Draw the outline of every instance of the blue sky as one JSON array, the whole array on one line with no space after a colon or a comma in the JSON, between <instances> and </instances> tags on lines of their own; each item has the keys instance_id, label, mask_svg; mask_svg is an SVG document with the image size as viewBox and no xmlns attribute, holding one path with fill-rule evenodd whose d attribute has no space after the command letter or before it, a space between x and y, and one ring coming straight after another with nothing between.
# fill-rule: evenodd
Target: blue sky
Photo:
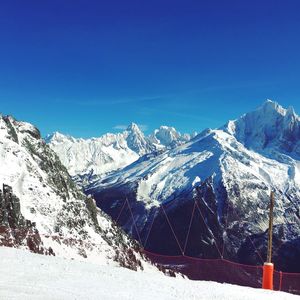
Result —
<instances>
[{"instance_id":1,"label":"blue sky","mask_svg":"<svg viewBox=\"0 0 300 300\"><path fill-rule=\"evenodd\" d=\"M0 1L0 111L37 125L45 135L56 130L79 137L98 136L108 131L113 132L133 121L142 125L149 132L160 125L172 125L182 132L200 131L207 127L218 127L227 121L255 108L268 98L276 100L284 106L292 105L300 114L300 58L300 0L235 1L231 0L189 1L164 0L80 1L73 0L31 1Z\"/></svg>"}]
</instances>

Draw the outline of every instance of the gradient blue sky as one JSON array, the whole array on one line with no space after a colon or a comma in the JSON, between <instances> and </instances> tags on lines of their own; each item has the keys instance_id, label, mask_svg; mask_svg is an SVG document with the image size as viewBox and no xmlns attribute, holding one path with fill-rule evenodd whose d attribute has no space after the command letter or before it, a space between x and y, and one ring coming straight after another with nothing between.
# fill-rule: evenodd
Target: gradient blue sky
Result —
<instances>
[{"instance_id":1,"label":"gradient blue sky","mask_svg":"<svg viewBox=\"0 0 300 300\"><path fill-rule=\"evenodd\" d=\"M276 100L284 106L292 105L300 114L300 0L254 0L248 1L218 0L189 0L85 1L67 0L35 1L0 1L0 112L13 115L19 119L28 121L38 126L44 135L57 130L78 137L98 136L108 131L113 132L132 121L144 125L148 132L162 124L174 126L182 132L200 131L207 127L218 127L227 121L255 108L268 98Z\"/></svg>"}]
</instances>

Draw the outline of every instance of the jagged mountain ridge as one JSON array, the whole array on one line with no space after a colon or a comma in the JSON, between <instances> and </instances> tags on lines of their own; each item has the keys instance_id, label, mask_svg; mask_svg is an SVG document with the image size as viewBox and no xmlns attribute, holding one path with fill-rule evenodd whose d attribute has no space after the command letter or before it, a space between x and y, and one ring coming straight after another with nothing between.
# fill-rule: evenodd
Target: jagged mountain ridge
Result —
<instances>
[{"instance_id":1,"label":"jagged mountain ridge","mask_svg":"<svg viewBox=\"0 0 300 300\"><path fill-rule=\"evenodd\" d=\"M0 245L27 249L37 253L45 254L90 261L101 264L121 265L133 269L143 269L148 264L141 255L140 246L115 225L113 221L95 205L95 201L90 197L85 196L74 183L71 179L66 169L61 163L58 157L41 138L39 130L29 123L16 121L13 117L0 115L0 184L4 186L0 191Z\"/></svg>"},{"instance_id":2,"label":"jagged mountain ridge","mask_svg":"<svg viewBox=\"0 0 300 300\"><path fill-rule=\"evenodd\" d=\"M193 221L186 251L188 255L200 257L219 257L218 247L226 258L251 263L262 263L253 248L249 249L249 237L264 256L266 252L262 237L266 232L268 221L267 209L270 191L274 190L276 194L276 206L274 222L277 229L274 238L280 241L274 251L274 258L278 266L286 270L295 269L295 264L288 256L287 249L296 251L300 234L299 226L300 222L300 172L298 156L299 132L299 117L290 109L286 110L276 103L268 100L264 105L234 121L230 121L218 130L206 130L190 141L163 153L154 153L144 157L123 169L110 175L89 186L87 193L93 194L99 207L115 218L122 206L125 196L129 201L143 241L149 233L150 224L154 224L146 247L152 251L165 254L182 254L160 209L162 203L165 207L181 244L184 245L194 201L196 200L206 220L201 219L199 212L195 213L197 221ZM128 232L137 239L137 234L129 215L125 215L118 222Z\"/></svg>"},{"instance_id":3,"label":"jagged mountain ridge","mask_svg":"<svg viewBox=\"0 0 300 300\"><path fill-rule=\"evenodd\" d=\"M154 131L150 136L146 136L134 122L123 132L114 134L110 133L104 135L98 138L84 139L76 139L70 136L66 136L57 132L49 136L45 139L48 144L57 154L70 173L76 180L76 181L85 185L90 182L111 172L123 168L137 160L144 155L157 151L162 151L169 148L172 148L189 140L191 136L187 134L182 135L172 127L162 126Z\"/></svg>"}]
</instances>

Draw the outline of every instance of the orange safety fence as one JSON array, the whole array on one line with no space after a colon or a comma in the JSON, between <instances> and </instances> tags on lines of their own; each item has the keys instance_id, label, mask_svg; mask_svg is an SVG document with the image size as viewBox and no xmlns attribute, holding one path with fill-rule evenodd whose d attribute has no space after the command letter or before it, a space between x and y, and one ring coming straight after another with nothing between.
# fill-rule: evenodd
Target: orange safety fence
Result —
<instances>
[{"instance_id":1,"label":"orange safety fence","mask_svg":"<svg viewBox=\"0 0 300 300\"><path fill-rule=\"evenodd\" d=\"M189 278L193 280L199 280L214 281L222 283L227 283L256 288L261 288L262 284L263 266L258 266L246 265L237 263L223 259L202 259L186 256L170 256L155 254L144 250L144 253L150 258L152 262L162 266L167 267L184 274ZM274 290L279 291L283 291L300 295L300 273L290 273L274 271Z\"/></svg>"}]
</instances>

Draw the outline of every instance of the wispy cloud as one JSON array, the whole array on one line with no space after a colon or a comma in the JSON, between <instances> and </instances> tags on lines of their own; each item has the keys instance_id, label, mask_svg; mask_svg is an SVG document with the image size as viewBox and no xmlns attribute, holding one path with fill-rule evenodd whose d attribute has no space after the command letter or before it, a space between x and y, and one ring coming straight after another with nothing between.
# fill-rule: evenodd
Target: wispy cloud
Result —
<instances>
[{"instance_id":1,"label":"wispy cloud","mask_svg":"<svg viewBox=\"0 0 300 300\"><path fill-rule=\"evenodd\" d=\"M116 125L112 128L115 130L126 130L128 126L126 125Z\"/></svg>"},{"instance_id":2,"label":"wispy cloud","mask_svg":"<svg viewBox=\"0 0 300 300\"><path fill-rule=\"evenodd\" d=\"M92 106L113 105L123 104L140 103L147 103L160 102L168 100L173 95L154 95L152 96L148 96L132 97L116 98L106 99L102 99L82 100L78 100L74 102L76 104L82 106Z\"/></svg>"},{"instance_id":3,"label":"wispy cloud","mask_svg":"<svg viewBox=\"0 0 300 300\"><path fill-rule=\"evenodd\" d=\"M181 92L178 93L178 96L191 95L198 95L204 93L218 91L227 91L240 89L259 88L268 88L275 85L275 83L266 81L262 82L258 82L253 80L247 80L249 81L231 82L219 85L214 85L204 86L200 88L196 88L185 90Z\"/></svg>"},{"instance_id":4,"label":"wispy cloud","mask_svg":"<svg viewBox=\"0 0 300 300\"><path fill-rule=\"evenodd\" d=\"M208 122L216 122L219 120L218 119L206 117L202 115L201 114L201 113L196 110L193 111L191 108L191 112L170 110L167 111L168 116L172 116L182 118L188 119L192 119L197 121ZM147 109L142 109L140 112L140 114L148 116L150 115L157 114L163 115L165 112L160 109L154 108L145 108Z\"/></svg>"}]
</instances>

